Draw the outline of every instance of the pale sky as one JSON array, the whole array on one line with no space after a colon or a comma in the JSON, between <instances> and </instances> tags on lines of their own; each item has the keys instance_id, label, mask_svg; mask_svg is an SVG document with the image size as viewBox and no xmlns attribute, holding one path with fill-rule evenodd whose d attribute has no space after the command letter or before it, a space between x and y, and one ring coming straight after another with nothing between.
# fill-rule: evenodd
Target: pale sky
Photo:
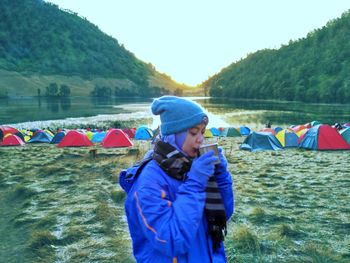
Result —
<instances>
[{"instance_id":1,"label":"pale sky","mask_svg":"<svg viewBox=\"0 0 350 263\"><path fill-rule=\"evenodd\" d=\"M350 9L350 0L200 0L48 0L64 9L68 9L77 13L99 27L102 31L118 40L128 50L134 53L136 57L147 63L152 63L157 71L170 75L174 81L196 86L232 63L244 58L248 54L266 48L278 48L283 44L288 44L289 40L295 40L306 37L307 33L323 26L330 20L340 17L342 13Z\"/></svg>"}]
</instances>

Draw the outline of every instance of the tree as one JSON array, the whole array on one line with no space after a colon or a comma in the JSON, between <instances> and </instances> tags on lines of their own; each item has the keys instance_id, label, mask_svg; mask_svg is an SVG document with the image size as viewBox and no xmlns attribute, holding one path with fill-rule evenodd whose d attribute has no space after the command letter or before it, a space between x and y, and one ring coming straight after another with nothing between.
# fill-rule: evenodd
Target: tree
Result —
<instances>
[{"instance_id":1,"label":"tree","mask_svg":"<svg viewBox=\"0 0 350 263\"><path fill-rule=\"evenodd\" d=\"M91 96L98 97L111 97L112 95L112 91L110 87L102 86L103 87L96 85L94 89L91 93Z\"/></svg>"},{"instance_id":2,"label":"tree","mask_svg":"<svg viewBox=\"0 0 350 263\"><path fill-rule=\"evenodd\" d=\"M59 96L60 95L62 97L67 97L69 96L71 91L70 92L70 88L66 85L64 84L60 86Z\"/></svg>"},{"instance_id":3,"label":"tree","mask_svg":"<svg viewBox=\"0 0 350 263\"><path fill-rule=\"evenodd\" d=\"M177 88L174 93L174 95L178 96L182 96L183 95L183 91L179 88Z\"/></svg>"},{"instance_id":4,"label":"tree","mask_svg":"<svg viewBox=\"0 0 350 263\"><path fill-rule=\"evenodd\" d=\"M208 89L211 96L218 97L231 97L238 98L259 99L296 100L308 102L324 102L328 103L341 102L346 103L347 92L350 80L350 11L346 11L340 18L328 23L324 28L315 30L307 35L307 37L296 41L290 41L288 45L283 45L279 50L261 50L251 54L248 54L246 58L232 64L222 70L222 71L203 82L201 87L205 90Z\"/></svg>"},{"instance_id":5,"label":"tree","mask_svg":"<svg viewBox=\"0 0 350 263\"><path fill-rule=\"evenodd\" d=\"M46 87L46 96L53 97L53 96L57 96L58 94L58 85L55 83L50 83L48 87Z\"/></svg>"}]
</instances>

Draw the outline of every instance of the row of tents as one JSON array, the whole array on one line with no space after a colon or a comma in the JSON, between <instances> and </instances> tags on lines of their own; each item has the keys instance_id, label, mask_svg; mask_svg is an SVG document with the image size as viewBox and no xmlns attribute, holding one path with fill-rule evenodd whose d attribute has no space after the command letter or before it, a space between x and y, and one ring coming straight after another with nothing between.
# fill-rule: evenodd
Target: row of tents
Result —
<instances>
[{"instance_id":1,"label":"row of tents","mask_svg":"<svg viewBox=\"0 0 350 263\"><path fill-rule=\"evenodd\" d=\"M232 127L220 128L211 128L206 130L204 136L208 138L215 136L228 137L247 136L241 145L239 149L252 151L269 150L276 150L293 147L317 150L343 150L348 149L350 142L350 125L341 125L342 130L338 131L339 126L333 127L315 122L302 125L297 125L284 129L280 127L270 128L266 128L256 132L252 132L248 127L244 126L237 128ZM143 140L149 140L154 139L157 134L158 130L152 130L145 126L140 126L139 128L113 129L106 131L86 129L82 130L73 130L69 131L61 130L54 134L50 129L39 130L41 129L23 130L20 131L10 126L0 126L0 146L5 146L22 145L26 143L48 143L55 144L59 147L91 146L95 143L101 143L102 147L126 147L134 145L130 139Z\"/></svg>"},{"instance_id":2,"label":"row of tents","mask_svg":"<svg viewBox=\"0 0 350 263\"><path fill-rule=\"evenodd\" d=\"M56 133L54 136L45 130L40 130L35 132L33 136L27 143L46 143L55 144L59 147L85 147L94 146L93 141L89 138L87 134L82 131L75 130L63 131L63 130ZM102 147L106 148L117 147L126 147L133 146L133 143L130 138L125 132L120 129L111 129L105 133L103 137L100 142ZM9 146L24 145L25 143L21 136L17 134L9 134L8 132L0 143L0 146Z\"/></svg>"},{"instance_id":3,"label":"row of tents","mask_svg":"<svg viewBox=\"0 0 350 263\"><path fill-rule=\"evenodd\" d=\"M347 127L340 130L325 124L318 124L310 128L303 128L300 126L295 128L282 129L276 133L273 129L257 132L253 132L247 136L240 146L240 149L254 152L268 150L281 150L287 148L295 147L313 150L350 150L350 127Z\"/></svg>"},{"instance_id":4,"label":"row of tents","mask_svg":"<svg viewBox=\"0 0 350 263\"><path fill-rule=\"evenodd\" d=\"M8 126L0 126L0 146L7 146L22 145L26 143L44 143L59 144L59 148L62 139L67 135L72 136L72 134L65 130L59 130L55 133L49 129L44 129L18 130L15 128ZM74 139L71 140L70 146L90 146L91 143L101 143L103 147L105 147L106 137L111 136L111 129L107 131L87 129L79 129L74 132ZM117 133L120 137L126 135L127 139L144 140L153 140L158 133L160 129L153 130L145 126L141 126L137 128L116 129L119 131L113 131L112 135ZM207 138L215 136L235 137L236 136L247 135L250 133L250 129L246 127L242 127L238 129L230 127L228 128L217 129L215 128L207 129L204 135ZM73 141L81 141L74 144ZM82 136L84 136L84 140L80 138ZM125 146L130 146L127 142Z\"/></svg>"},{"instance_id":5,"label":"row of tents","mask_svg":"<svg viewBox=\"0 0 350 263\"><path fill-rule=\"evenodd\" d=\"M43 129L36 128L28 130L17 130L16 128L9 126L0 126L0 142L9 134L14 134L21 138L25 143L40 142L48 142L49 138L54 136L61 131L65 132L65 130L59 130L55 132L47 128ZM153 134L152 130L144 126L140 126L138 129L134 128L126 128L122 130L125 134L127 134L129 138L134 138L138 140L146 140L152 138ZM78 131L85 133L91 142L95 143L100 143L106 135L110 129L106 131L95 129L91 129L79 129ZM40 133L45 132L44 135Z\"/></svg>"}]
</instances>

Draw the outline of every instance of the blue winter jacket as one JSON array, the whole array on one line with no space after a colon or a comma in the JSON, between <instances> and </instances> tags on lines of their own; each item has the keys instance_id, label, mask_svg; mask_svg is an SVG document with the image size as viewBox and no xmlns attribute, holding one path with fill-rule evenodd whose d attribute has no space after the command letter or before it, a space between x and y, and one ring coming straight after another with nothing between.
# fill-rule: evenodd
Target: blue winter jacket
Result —
<instances>
[{"instance_id":1,"label":"blue winter jacket","mask_svg":"<svg viewBox=\"0 0 350 263\"><path fill-rule=\"evenodd\" d=\"M207 233L207 222L204 213L205 199L206 197L205 188L194 180L188 179L184 181L177 180L167 175L158 165L153 159L143 169L141 173L128 192L125 203L125 207L130 233L132 240L134 256L138 262L146 263L150 262L171 263L175 262L180 263L191 262L193 263L226 262L224 245L222 244L220 249L214 253L212 249L212 242L210 237ZM225 169L217 169L215 173L217 177L217 182L223 198L227 219L233 214L234 201L232 187L232 179L230 173Z\"/></svg>"}]
</instances>

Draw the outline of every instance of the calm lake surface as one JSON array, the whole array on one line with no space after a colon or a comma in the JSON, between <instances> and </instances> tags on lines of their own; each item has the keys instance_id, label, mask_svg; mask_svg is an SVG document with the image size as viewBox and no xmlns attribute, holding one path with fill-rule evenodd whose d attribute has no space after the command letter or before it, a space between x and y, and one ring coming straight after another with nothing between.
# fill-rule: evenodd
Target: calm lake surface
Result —
<instances>
[{"instance_id":1,"label":"calm lake surface","mask_svg":"<svg viewBox=\"0 0 350 263\"><path fill-rule=\"evenodd\" d=\"M49 125L54 122L71 123L97 123L102 121L115 120L138 120L143 124L155 127L159 122L159 118L152 116L149 107L152 99L119 98L101 99L86 97L73 97L68 99L29 98L7 99L0 99L0 125L9 124L17 126L32 126ZM233 100L223 99L201 98L193 98L209 112L209 127L232 126L236 126L245 125L251 128L259 128L269 122L274 126L279 126L286 127L292 125L302 124L316 120L325 123L329 124L350 122L350 105L332 104L307 104L295 102L262 101L250 100Z\"/></svg>"}]
</instances>

